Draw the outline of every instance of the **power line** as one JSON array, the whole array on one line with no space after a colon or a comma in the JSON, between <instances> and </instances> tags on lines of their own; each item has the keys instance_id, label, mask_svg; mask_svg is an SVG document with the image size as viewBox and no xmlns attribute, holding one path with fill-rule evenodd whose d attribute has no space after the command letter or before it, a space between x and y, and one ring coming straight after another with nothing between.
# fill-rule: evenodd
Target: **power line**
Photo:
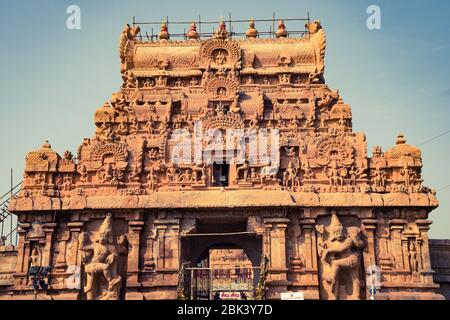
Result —
<instances>
[{"instance_id":1,"label":"power line","mask_svg":"<svg viewBox=\"0 0 450 320\"><path fill-rule=\"evenodd\" d=\"M448 185L444 187L436 191L438 192L442 191L450 187L450 185Z\"/></svg>"},{"instance_id":2,"label":"power line","mask_svg":"<svg viewBox=\"0 0 450 320\"><path fill-rule=\"evenodd\" d=\"M418 145L419 147L429 143L442 137L449 133L450 133L450 130L446 130L448 131L442 133L437 136L425 141L425 142L422 143Z\"/></svg>"}]
</instances>

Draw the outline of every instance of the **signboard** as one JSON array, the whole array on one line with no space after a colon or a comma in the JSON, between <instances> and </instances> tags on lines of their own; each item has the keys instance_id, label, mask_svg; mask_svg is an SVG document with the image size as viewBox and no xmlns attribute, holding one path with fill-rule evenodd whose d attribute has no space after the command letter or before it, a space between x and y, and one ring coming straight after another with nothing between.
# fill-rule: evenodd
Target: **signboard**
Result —
<instances>
[{"instance_id":1,"label":"signboard","mask_svg":"<svg viewBox=\"0 0 450 320\"><path fill-rule=\"evenodd\" d=\"M304 300L304 293L302 292L289 292L285 293L281 293L281 300Z\"/></svg>"},{"instance_id":2,"label":"signboard","mask_svg":"<svg viewBox=\"0 0 450 320\"><path fill-rule=\"evenodd\" d=\"M240 300L241 298L241 293L237 292L221 292L220 295L220 299L223 300Z\"/></svg>"}]
</instances>

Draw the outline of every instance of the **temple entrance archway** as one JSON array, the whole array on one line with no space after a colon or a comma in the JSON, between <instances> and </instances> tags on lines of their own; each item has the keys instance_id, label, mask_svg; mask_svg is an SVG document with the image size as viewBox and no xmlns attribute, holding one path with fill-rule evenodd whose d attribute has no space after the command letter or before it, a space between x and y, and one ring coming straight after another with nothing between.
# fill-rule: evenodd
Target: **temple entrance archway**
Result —
<instances>
[{"instance_id":1,"label":"temple entrance archway","mask_svg":"<svg viewBox=\"0 0 450 320\"><path fill-rule=\"evenodd\" d=\"M254 233L248 232L225 232L230 230L223 226L223 232L219 232L212 223L208 228L212 232L191 234L182 238L182 261L185 266L185 284L191 300L209 300L230 298L235 300L244 299L253 299L258 282L262 248L262 239Z\"/></svg>"}]
</instances>

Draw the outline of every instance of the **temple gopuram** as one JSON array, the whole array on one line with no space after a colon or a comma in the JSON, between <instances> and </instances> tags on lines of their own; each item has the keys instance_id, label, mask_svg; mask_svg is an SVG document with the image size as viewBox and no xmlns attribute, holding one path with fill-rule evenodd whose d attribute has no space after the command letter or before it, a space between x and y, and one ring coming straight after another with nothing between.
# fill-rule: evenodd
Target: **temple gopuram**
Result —
<instances>
[{"instance_id":1,"label":"temple gopuram","mask_svg":"<svg viewBox=\"0 0 450 320\"><path fill-rule=\"evenodd\" d=\"M281 20L271 37L261 37L252 20L244 37L236 37L223 21L211 36L205 37L193 22L183 40L173 40L165 22L156 38L143 38L139 24L127 25L120 36L119 52L123 85L95 114L95 134L83 141L75 154L67 151L61 156L47 142L27 155L22 190L11 202L8 209L19 218L18 244L10 264L15 269L0 279L0 299L139 300L168 299L203 300L231 297L255 299L280 299L284 293L302 293L305 299L342 300L443 299L439 285L434 279L428 234L431 223L428 216L438 205L435 192L423 185L421 150L408 144L404 134L393 138L393 147L387 151L375 146L369 156L365 134L352 131L352 112L338 92L329 88L324 80L326 37L320 21L308 22L304 33L293 37Z\"/></svg>"}]
</instances>

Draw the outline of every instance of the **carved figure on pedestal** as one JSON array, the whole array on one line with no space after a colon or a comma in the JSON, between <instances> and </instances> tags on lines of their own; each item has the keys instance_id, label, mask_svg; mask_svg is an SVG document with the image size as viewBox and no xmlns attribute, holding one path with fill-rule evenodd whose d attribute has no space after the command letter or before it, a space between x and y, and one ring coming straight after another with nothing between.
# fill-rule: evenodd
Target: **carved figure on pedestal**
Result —
<instances>
[{"instance_id":1,"label":"carved figure on pedestal","mask_svg":"<svg viewBox=\"0 0 450 320\"><path fill-rule=\"evenodd\" d=\"M377 167L374 172L374 176L373 179L376 187L379 188L385 188L386 184L386 174L385 170L383 170Z\"/></svg>"},{"instance_id":2,"label":"carved figure on pedestal","mask_svg":"<svg viewBox=\"0 0 450 320\"><path fill-rule=\"evenodd\" d=\"M414 170L410 169L410 168L406 160L404 160L403 163L403 167L400 171L400 173L403 177L404 179L404 183L405 187L409 187L411 184L411 180L414 179L415 174Z\"/></svg>"},{"instance_id":3,"label":"carved figure on pedestal","mask_svg":"<svg viewBox=\"0 0 450 320\"><path fill-rule=\"evenodd\" d=\"M324 170L326 174L329 179L330 186L343 186L344 182L343 175L344 177L343 171L347 171L343 168L340 170L336 161L334 159L331 163L329 168L324 168Z\"/></svg>"},{"instance_id":4,"label":"carved figure on pedestal","mask_svg":"<svg viewBox=\"0 0 450 320\"><path fill-rule=\"evenodd\" d=\"M83 164L82 164L79 170L80 176L80 182L87 182L88 178L88 174L86 166Z\"/></svg>"},{"instance_id":5,"label":"carved figure on pedestal","mask_svg":"<svg viewBox=\"0 0 450 320\"><path fill-rule=\"evenodd\" d=\"M408 253L410 266L411 272L416 273L417 273L419 268L418 269L419 264L418 262L416 246L413 241L410 241L408 247Z\"/></svg>"},{"instance_id":6,"label":"carved figure on pedestal","mask_svg":"<svg viewBox=\"0 0 450 320\"><path fill-rule=\"evenodd\" d=\"M361 263L361 249L365 248L365 243L361 236L361 229L354 227L344 228L337 215L333 213L330 224L328 228L328 240L324 239L326 230L323 225L315 226L321 237L319 240L319 247L318 251L322 266L321 277L322 293L325 299L333 300L346 299L352 299L350 300L360 299L361 283L361 277L360 273ZM346 287L343 291L341 287Z\"/></svg>"},{"instance_id":7,"label":"carved figure on pedestal","mask_svg":"<svg viewBox=\"0 0 450 320\"><path fill-rule=\"evenodd\" d=\"M203 164L197 164L192 167L192 177L194 182L197 183L200 181L204 184L206 183L206 167L205 163L201 163Z\"/></svg>"},{"instance_id":8,"label":"carved figure on pedestal","mask_svg":"<svg viewBox=\"0 0 450 320\"><path fill-rule=\"evenodd\" d=\"M40 267L41 265L42 253L41 255L40 247L37 245L35 245L32 250L29 259L30 263L30 267Z\"/></svg>"},{"instance_id":9,"label":"carved figure on pedestal","mask_svg":"<svg viewBox=\"0 0 450 320\"><path fill-rule=\"evenodd\" d=\"M283 186L288 189L291 190L295 187L296 184L297 170L294 166L292 162L293 161L290 161L287 168L283 174Z\"/></svg>"},{"instance_id":10,"label":"carved figure on pedestal","mask_svg":"<svg viewBox=\"0 0 450 320\"><path fill-rule=\"evenodd\" d=\"M88 237L86 233L81 233L79 239L79 246L82 253L82 261L87 278L86 285L83 290L86 295L87 300L118 300L121 287L121 282L122 278L118 273L118 260L120 253L126 252L126 248L123 248L125 241L119 241L121 245L114 243L112 224L112 218L110 214L105 218L95 237L95 241L91 244L86 244Z\"/></svg>"},{"instance_id":11,"label":"carved figure on pedestal","mask_svg":"<svg viewBox=\"0 0 450 320\"><path fill-rule=\"evenodd\" d=\"M309 161L308 159L304 159L306 160L302 160L301 165L302 163L302 169L304 172L303 176L305 180L309 180L314 179L314 173L310 166Z\"/></svg>"}]
</instances>

